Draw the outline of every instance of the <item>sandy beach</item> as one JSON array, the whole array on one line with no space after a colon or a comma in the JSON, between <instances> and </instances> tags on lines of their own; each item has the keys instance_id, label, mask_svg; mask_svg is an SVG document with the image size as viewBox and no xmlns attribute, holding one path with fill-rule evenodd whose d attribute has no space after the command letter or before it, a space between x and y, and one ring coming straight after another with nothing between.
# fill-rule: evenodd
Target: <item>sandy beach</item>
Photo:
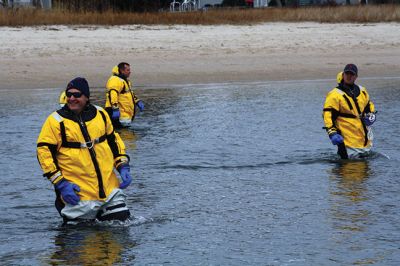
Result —
<instances>
[{"instance_id":1,"label":"sandy beach","mask_svg":"<svg viewBox=\"0 0 400 266\"><path fill-rule=\"evenodd\" d=\"M50 26L13 28L7 27L0 28L0 89L49 88L63 88L68 81L77 75L87 77L92 87L103 87L109 75L112 67L123 60L130 63L133 69L132 80L136 86L172 86L179 84L268 81L274 80L334 79L337 73L347 62L358 64L360 77L398 77L400 72L400 23L360 24L323 24L311 23L269 23L247 26L233 26L229 25L213 26L147 26L133 25L109 27L93 26Z\"/></svg>"}]
</instances>

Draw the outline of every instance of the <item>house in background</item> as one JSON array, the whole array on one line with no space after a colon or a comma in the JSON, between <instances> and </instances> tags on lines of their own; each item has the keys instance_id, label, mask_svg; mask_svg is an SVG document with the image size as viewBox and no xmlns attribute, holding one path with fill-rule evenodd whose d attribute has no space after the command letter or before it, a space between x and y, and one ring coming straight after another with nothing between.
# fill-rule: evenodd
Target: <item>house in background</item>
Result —
<instances>
[{"instance_id":1,"label":"house in background","mask_svg":"<svg viewBox=\"0 0 400 266\"><path fill-rule=\"evenodd\" d=\"M201 8L213 6L218 6L222 4L223 0L198 0L199 4L199 8Z\"/></svg>"},{"instance_id":2,"label":"house in background","mask_svg":"<svg viewBox=\"0 0 400 266\"><path fill-rule=\"evenodd\" d=\"M270 1L266 0L252 0L253 4L253 7L257 8L264 7L268 7L268 2Z\"/></svg>"},{"instance_id":3,"label":"house in background","mask_svg":"<svg viewBox=\"0 0 400 266\"><path fill-rule=\"evenodd\" d=\"M0 1L4 6L13 7L38 7L46 9L51 9L52 5L52 0L3 0L1 1Z\"/></svg>"},{"instance_id":4,"label":"house in background","mask_svg":"<svg viewBox=\"0 0 400 266\"><path fill-rule=\"evenodd\" d=\"M368 4L369 0L246 0L246 2L252 2L254 8L260 8L272 6L293 6L291 7L300 6L315 6L331 4L336 5L349 5Z\"/></svg>"},{"instance_id":5,"label":"house in background","mask_svg":"<svg viewBox=\"0 0 400 266\"><path fill-rule=\"evenodd\" d=\"M170 4L170 11L174 12L177 11L191 11L201 9L208 9L206 8L221 6L223 1L224 0L172 0Z\"/></svg>"}]
</instances>

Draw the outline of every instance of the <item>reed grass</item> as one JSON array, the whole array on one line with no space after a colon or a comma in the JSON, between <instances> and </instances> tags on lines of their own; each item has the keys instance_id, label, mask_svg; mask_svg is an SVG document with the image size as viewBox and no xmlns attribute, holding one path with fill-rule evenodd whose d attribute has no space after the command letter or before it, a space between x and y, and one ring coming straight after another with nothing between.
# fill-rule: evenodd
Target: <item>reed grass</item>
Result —
<instances>
[{"instance_id":1,"label":"reed grass","mask_svg":"<svg viewBox=\"0 0 400 266\"><path fill-rule=\"evenodd\" d=\"M0 9L0 26L25 26L48 25L121 25L130 24L153 25L173 25L177 24L202 25L235 24L234 25L262 23L263 22L304 22L309 21L325 23L366 23L389 22L400 22L400 6L396 5L369 5L365 6L348 6L326 7L281 8L249 9L219 9L206 11L186 12L173 12L135 13L106 11L101 13L97 12L72 12L60 10L52 10L48 11L44 10L30 8L12 9Z\"/></svg>"}]
</instances>

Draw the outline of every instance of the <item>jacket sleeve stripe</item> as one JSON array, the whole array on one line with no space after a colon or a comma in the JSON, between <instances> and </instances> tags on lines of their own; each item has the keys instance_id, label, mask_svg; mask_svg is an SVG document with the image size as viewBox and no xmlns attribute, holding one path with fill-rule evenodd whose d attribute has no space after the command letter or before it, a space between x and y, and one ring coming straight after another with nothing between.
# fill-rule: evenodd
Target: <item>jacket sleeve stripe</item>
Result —
<instances>
[{"instance_id":1,"label":"jacket sleeve stripe","mask_svg":"<svg viewBox=\"0 0 400 266\"><path fill-rule=\"evenodd\" d=\"M37 145L38 148L43 147L47 147L51 154L54 164L58 170L58 165L56 156L57 152L57 145L55 144L46 143L42 142L39 142ZM39 162L40 164L40 159Z\"/></svg>"}]
</instances>

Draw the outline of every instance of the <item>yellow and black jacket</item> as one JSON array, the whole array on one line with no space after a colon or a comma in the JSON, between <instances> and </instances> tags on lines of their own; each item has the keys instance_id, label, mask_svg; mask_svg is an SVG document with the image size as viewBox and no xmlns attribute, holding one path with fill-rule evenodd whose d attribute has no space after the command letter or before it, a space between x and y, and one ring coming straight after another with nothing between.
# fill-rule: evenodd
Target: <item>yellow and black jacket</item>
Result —
<instances>
[{"instance_id":1,"label":"yellow and black jacket","mask_svg":"<svg viewBox=\"0 0 400 266\"><path fill-rule=\"evenodd\" d=\"M125 146L118 134L114 130L110 119L103 108L88 104L83 112L79 115L74 114L66 105L61 109L53 113L48 117L43 126L37 142L37 156L45 177L46 177L54 184L58 183L61 179L65 179L79 186L81 190L78 194L81 200L104 200L114 189L119 187L119 181L113 170L118 167L121 163L129 163L129 158L125 153Z\"/></svg>"},{"instance_id":2,"label":"yellow and black jacket","mask_svg":"<svg viewBox=\"0 0 400 266\"><path fill-rule=\"evenodd\" d=\"M370 101L369 94L363 86L354 85L350 88L345 88L342 81L338 86L329 92L326 98L323 110L323 116L324 122L328 135L338 133L342 135L344 139L344 143L346 147L357 148L361 148L361 149L370 147L373 143L368 138L368 129L362 118L367 113L375 112L374 104Z\"/></svg>"},{"instance_id":3,"label":"yellow and black jacket","mask_svg":"<svg viewBox=\"0 0 400 266\"><path fill-rule=\"evenodd\" d=\"M112 69L112 75L107 82L106 87L106 99L105 108L110 115L112 112L111 108L119 108L120 112L120 123L126 123L130 122L134 119L136 111L135 107L139 99L136 97L131 88L131 81L130 81L119 74L117 65Z\"/></svg>"}]
</instances>

